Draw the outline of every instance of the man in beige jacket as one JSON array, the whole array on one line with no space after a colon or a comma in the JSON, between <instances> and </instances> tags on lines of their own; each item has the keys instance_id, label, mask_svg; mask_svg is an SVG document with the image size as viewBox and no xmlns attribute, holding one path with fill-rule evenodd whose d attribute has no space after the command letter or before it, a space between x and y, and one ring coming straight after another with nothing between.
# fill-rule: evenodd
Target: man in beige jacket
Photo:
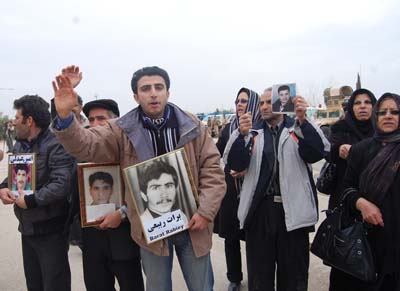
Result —
<instances>
[{"instance_id":1,"label":"man in beige jacket","mask_svg":"<svg viewBox=\"0 0 400 291\"><path fill-rule=\"evenodd\" d=\"M119 162L122 169L181 147L185 149L194 181L199 193L199 204L198 209L189 222L189 230L157 242L146 244L138 214L134 206L132 196L125 190L125 197L128 207L128 216L132 226L131 235L141 248L141 254L146 280L146 290L168 291L172 290L171 272L174 246L178 257L185 280L189 290L213 290L213 278L210 257L212 230L212 222L217 212L226 187L222 170L219 165L220 156L214 143L201 122L172 103L168 103L170 82L167 72L159 67L145 67L134 73L131 84L135 101L140 105L119 119L109 121L104 127L96 127L86 130L80 126L71 112L77 101L77 96L73 89L69 78L61 75L53 83L55 94L55 100L58 116L53 125L56 136L64 146L66 150L80 160L89 160L93 162Z\"/></svg>"}]
</instances>

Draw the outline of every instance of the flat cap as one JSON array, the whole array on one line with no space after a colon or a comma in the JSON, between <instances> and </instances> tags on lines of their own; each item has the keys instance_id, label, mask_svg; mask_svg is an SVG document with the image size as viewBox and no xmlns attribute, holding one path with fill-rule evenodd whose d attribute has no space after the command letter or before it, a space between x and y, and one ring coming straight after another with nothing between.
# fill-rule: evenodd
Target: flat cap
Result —
<instances>
[{"instance_id":1,"label":"flat cap","mask_svg":"<svg viewBox=\"0 0 400 291\"><path fill-rule=\"evenodd\" d=\"M89 118L89 113L91 109L96 108L103 108L107 110L109 110L119 117L120 115L118 105L114 100L108 99L97 99L99 100L94 100L89 102L84 105L83 110L83 111L87 118L88 116Z\"/></svg>"}]
</instances>

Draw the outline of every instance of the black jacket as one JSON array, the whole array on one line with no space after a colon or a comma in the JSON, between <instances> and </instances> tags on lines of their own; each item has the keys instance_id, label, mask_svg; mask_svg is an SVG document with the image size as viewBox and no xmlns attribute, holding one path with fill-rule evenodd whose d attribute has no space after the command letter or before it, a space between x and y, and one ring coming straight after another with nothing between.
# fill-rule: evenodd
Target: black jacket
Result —
<instances>
[{"instance_id":1,"label":"black jacket","mask_svg":"<svg viewBox=\"0 0 400 291\"><path fill-rule=\"evenodd\" d=\"M372 227L368 232L368 237L374 256L378 273L381 276L385 274L396 274L397 279L400 273L400 217L398 211L400 203L400 197L399 193L400 185L400 176L398 171L397 176L388 191L381 205L377 205L382 213L384 223L384 227ZM343 189L352 188L359 189L359 182L362 171L366 168L369 163L378 153L382 149L382 145L377 141L372 138L367 138L352 147L348 160L348 166L344 178ZM355 206L357 199L364 195L358 191L351 193L347 200L348 204L355 215L359 213Z\"/></svg>"},{"instance_id":2,"label":"black jacket","mask_svg":"<svg viewBox=\"0 0 400 291\"><path fill-rule=\"evenodd\" d=\"M227 188L226 193L223 199L217 216L214 222L214 232L218 233L221 237L225 238L236 237L239 231L239 222L237 216L237 212L239 204L238 192L236 188L234 178L230 174L230 169L228 165L225 165L224 171ZM227 143L230 137L230 123L228 123L222 130L216 145L222 157Z\"/></svg>"},{"instance_id":3,"label":"black jacket","mask_svg":"<svg viewBox=\"0 0 400 291\"><path fill-rule=\"evenodd\" d=\"M340 120L333 125L331 129L331 134L329 138L331 145L331 150L327 158L331 162L335 163L337 168L336 169L337 181L335 189L333 193L330 193L329 204L329 209L332 209L338 205L340 201L343 190L343 179L346 171L347 165L347 160L342 159L339 155L339 149L341 145L346 144L354 145L362 140L351 128L344 119Z\"/></svg>"},{"instance_id":4,"label":"black jacket","mask_svg":"<svg viewBox=\"0 0 400 291\"><path fill-rule=\"evenodd\" d=\"M63 147L57 140L52 132L48 128L40 133L36 139L30 142L24 141L17 141L14 148L14 154L27 153L36 153L36 191L31 195L25 197L25 201L27 205L28 209L22 209L14 203L14 212L19 221L19 231L24 235L38 235L59 232L63 232L68 215L69 207L68 197L70 193L71 181L75 171L75 159L65 152ZM0 186L0 188L8 188L7 177Z\"/></svg>"}]
</instances>

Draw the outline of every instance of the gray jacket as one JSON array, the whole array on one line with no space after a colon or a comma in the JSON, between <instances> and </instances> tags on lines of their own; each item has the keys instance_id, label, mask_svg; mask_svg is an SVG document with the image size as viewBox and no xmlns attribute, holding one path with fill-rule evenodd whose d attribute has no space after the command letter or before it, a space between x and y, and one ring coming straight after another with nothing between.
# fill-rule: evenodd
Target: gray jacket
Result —
<instances>
[{"instance_id":1,"label":"gray jacket","mask_svg":"<svg viewBox=\"0 0 400 291\"><path fill-rule=\"evenodd\" d=\"M279 178L280 189L285 215L285 220L287 231L315 225L318 220L318 214L315 185L312 179L312 170L311 165L301 156L299 148L299 139L302 139L302 149L307 148L306 140L310 138L302 131L318 133L313 135L312 139L319 136L322 141L325 153L329 151L330 145L322 132L312 121L309 120L302 125L303 131L297 124L290 128L284 127L279 138L278 150ZM249 165L245 176L240 195L240 202L238 212L238 216L240 223L242 229L251 207L254 207L254 196L261 169L261 164L264 146L264 128L252 130L252 136L257 136L253 147ZM240 135L236 130L231 136L224 153L224 161L227 163L232 146ZM250 141L251 137L250 135L245 138L246 144Z\"/></svg>"}]
</instances>

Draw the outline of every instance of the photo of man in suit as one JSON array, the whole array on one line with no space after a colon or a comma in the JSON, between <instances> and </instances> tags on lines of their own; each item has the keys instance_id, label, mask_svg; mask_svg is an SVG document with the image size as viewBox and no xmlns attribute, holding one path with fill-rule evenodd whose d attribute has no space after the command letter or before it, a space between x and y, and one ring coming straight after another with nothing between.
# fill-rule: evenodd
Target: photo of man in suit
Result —
<instances>
[{"instance_id":1,"label":"photo of man in suit","mask_svg":"<svg viewBox=\"0 0 400 291\"><path fill-rule=\"evenodd\" d=\"M287 85L280 85L278 89L278 97L279 97L273 104L273 112L294 112L294 104L293 104L290 92L290 87Z\"/></svg>"}]
</instances>

